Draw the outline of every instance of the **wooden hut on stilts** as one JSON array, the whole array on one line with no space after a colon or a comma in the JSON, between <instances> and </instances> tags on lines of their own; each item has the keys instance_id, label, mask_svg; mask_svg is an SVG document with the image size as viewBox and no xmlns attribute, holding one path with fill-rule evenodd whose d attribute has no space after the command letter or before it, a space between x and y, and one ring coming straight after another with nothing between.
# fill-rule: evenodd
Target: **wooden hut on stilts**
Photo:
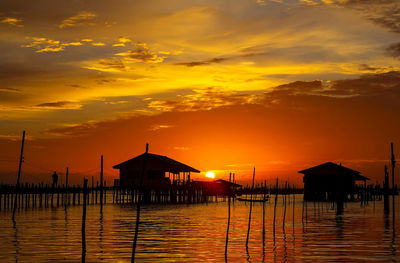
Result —
<instances>
[{"instance_id":1,"label":"wooden hut on stilts","mask_svg":"<svg viewBox=\"0 0 400 263\"><path fill-rule=\"evenodd\" d=\"M119 169L120 176L118 186L121 189L137 189L141 186L145 202L152 202L152 196L157 199L168 196L168 199L173 198L171 199L177 198L170 194L172 189L180 196L179 190L191 182L191 173L200 173L200 171L187 165L165 156L149 153L147 149L146 152L140 155L116 165L112 167L115 169ZM143 170L143 165L146 161L146 169L142 186L139 185ZM173 202L175 200L167 200Z\"/></svg>"}]
</instances>

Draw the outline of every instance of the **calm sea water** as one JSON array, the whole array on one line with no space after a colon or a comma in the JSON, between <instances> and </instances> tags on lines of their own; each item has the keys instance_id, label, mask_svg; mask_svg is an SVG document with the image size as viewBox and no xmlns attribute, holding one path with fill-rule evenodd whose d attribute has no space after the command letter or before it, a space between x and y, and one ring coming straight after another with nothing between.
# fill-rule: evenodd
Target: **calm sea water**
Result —
<instances>
[{"instance_id":1,"label":"calm sea water","mask_svg":"<svg viewBox=\"0 0 400 263\"><path fill-rule=\"evenodd\" d=\"M245 247L248 220L249 204L237 201L232 205L228 257L228 262L291 262L295 261L312 262L400 262L399 246L400 232L400 201L396 198L396 217L394 226L392 215L385 216L383 212L383 201L370 201L367 206L360 206L360 203L346 203L343 215L337 216L331 203L308 203L303 214L302 195L297 195L294 204L292 197L287 201L285 231L282 224L284 211L281 195L279 196L276 217L275 235L273 229L273 201L265 204L265 242L263 246L262 203L254 204L252 218L248 254ZM228 207L226 202L183 205L143 205L136 258L138 262L225 262L224 254ZM81 228L82 206L71 207L23 209L16 214L16 224L12 223L10 211L0 211L0 262L79 262L81 258ZM86 262L130 262L136 212L135 206L106 204L101 215L99 205L90 205L87 209L86 239L87 249Z\"/></svg>"}]
</instances>

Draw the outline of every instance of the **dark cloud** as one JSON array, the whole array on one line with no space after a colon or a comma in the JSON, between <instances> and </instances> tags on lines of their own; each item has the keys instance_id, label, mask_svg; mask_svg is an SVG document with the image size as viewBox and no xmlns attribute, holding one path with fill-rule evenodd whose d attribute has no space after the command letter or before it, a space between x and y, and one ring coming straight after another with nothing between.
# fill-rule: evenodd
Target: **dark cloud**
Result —
<instances>
[{"instance_id":1,"label":"dark cloud","mask_svg":"<svg viewBox=\"0 0 400 263\"><path fill-rule=\"evenodd\" d=\"M96 83L99 85L101 85L114 82L117 80L115 79L100 79L96 80Z\"/></svg>"},{"instance_id":2,"label":"dark cloud","mask_svg":"<svg viewBox=\"0 0 400 263\"><path fill-rule=\"evenodd\" d=\"M176 63L174 64L177 65L191 67L198 66L202 66L217 63L221 63L226 61L230 59L231 58L225 58L221 57L219 58L215 58L207 60L199 61L186 62Z\"/></svg>"},{"instance_id":3,"label":"dark cloud","mask_svg":"<svg viewBox=\"0 0 400 263\"><path fill-rule=\"evenodd\" d=\"M110 58L106 59L102 59L97 63L107 68L110 68L120 70L125 70L126 68L126 67L123 62L119 59L115 58Z\"/></svg>"},{"instance_id":4,"label":"dark cloud","mask_svg":"<svg viewBox=\"0 0 400 263\"><path fill-rule=\"evenodd\" d=\"M392 100L400 98L400 71L392 71L392 72L377 74L372 74L364 75L356 79L342 80L335 81L333 82L329 91L325 92L325 94L344 95L356 95L360 96L380 98L380 99L384 98Z\"/></svg>"},{"instance_id":5,"label":"dark cloud","mask_svg":"<svg viewBox=\"0 0 400 263\"><path fill-rule=\"evenodd\" d=\"M175 100L151 100L148 107L158 110L166 112L176 111L180 112L206 110L211 110L215 108L236 106L241 105L263 105L269 107L275 106L292 108L301 107L301 101L307 98L313 98L314 103L326 99L345 99L359 97L364 97L375 98L379 100L386 98L393 100L400 99L400 72L393 71L386 73L364 75L358 78L334 81L325 86L321 80L307 81L297 81L290 83L277 86L263 93L258 92L250 93L240 93L213 88L209 88L202 90L198 90L194 93L182 96Z\"/></svg>"},{"instance_id":6,"label":"dark cloud","mask_svg":"<svg viewBox=\"0 0 400 263\"><path fill-rule=\"evenodd\" d=\"M379 67L375 67L367 64L360 64L359 66L359 70L364 71L370 71L375 72L383 70L386 70L386 68Z\"/></svg>"},{"instance_id":7,"label":"dark cloud","mask_svg":"<svg viewBox=\"0 0 400 263\"><path fill-rule=\"evenodd\" d=\"M35 105L35 107L42 108L62 109L76 109L81 107L81 105L75 102L69 101L60 101L56 102L51 102L43 103Z\"/></svg>"},{"instance_id":8,"label":"dark cloud","mask_svg":"<svg viewBox=\"0 0 400 263\"><path fill-rule=\"evenodd\" d=\"M68 137L72 136L74 137L79 136L83 136L89 133L94 131L97 126L96 124L88 123L82 123L80 124L73 125L66 127L61 127L49 129L47 129L42 132L43 134L61 137L69 136Z\"/></svg>"},{"instance_id":9,"label":"dark cloud","mask_svg":"<svg viewBox=\"0 0 400 263\"><path fill-rule=\"evenodd\" d=\"M156 54L150 51L150 50L145 43L137 43L135 44L136 48L135 50L130 50L126 52L119 53L115 54L122 57L126 60L135 62L150 63L160 63L164 61L165 56L159 56Z\"/></svg>"},{"instance_id":10,"label":"dark cloud","mask_svg":"<svg viewBox=\"0 0 400 263\"><path fill-rule=\"evenodd\" d=\"M339 3L339 5L357 10L361 12L363 16L367 18L377 24L388 29L388 30L396 33L400 33L400 15L399 17L400 9L400 2L397 0L347 0Z\"/></svg>"},{"instance_id":11,"label":"dark cloud","mask_svg":"<svg viewBox=\"0 0 400 263\"><path fill-rule=\"evenodd\" d=\"M16 93L20 93L21 91L20 89L12 88L1 88L0 86L0 92L5 92Z\"/></svg>"},{"instance_id":12,"label":"dark cloud","mask_svg":"<svg viewBox=\"0 0 400 263\"><path fill-rule=\"evenodd\" d=\"M389 55L395 58L400 58L400 43L395 43L397 44L393 44L387 47L386 50Z\"/></svg>"}]
</instances>

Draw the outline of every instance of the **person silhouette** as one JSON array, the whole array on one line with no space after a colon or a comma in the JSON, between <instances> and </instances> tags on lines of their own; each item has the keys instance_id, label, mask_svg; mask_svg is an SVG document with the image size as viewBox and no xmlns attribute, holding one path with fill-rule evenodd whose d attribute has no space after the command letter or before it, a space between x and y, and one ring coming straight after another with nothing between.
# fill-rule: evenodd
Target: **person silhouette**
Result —
<instances>
[{"instance_id":1,"label":"person silhouette","mask_svg":"<svg viewBox=\"0 0 400 263\"><path fill-rule=\"evenodd\" d=\"M58 176L55 170L52 176L52 186L55 187L57 186L58 180Z\"/></svg>"}]
</instances>

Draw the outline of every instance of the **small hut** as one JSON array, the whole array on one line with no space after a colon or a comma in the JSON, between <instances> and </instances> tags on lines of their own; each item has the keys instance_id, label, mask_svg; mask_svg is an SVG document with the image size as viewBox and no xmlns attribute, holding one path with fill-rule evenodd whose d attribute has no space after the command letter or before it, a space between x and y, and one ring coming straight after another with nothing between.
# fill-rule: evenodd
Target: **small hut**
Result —
<instances>
[{"instance_id":1,"label":"small hut","mask_svg":"<svg viewBox=\"0 0 400 263\"><path fill-rule=\"evenodd\" d=\"M141 177L143 176L143 187L149 189L163 189L168 188L171 184L184 184L190 182L190 172L199 173L200 171L166 156L148 153L148 148L145 153L121 163L112 167L120 170L120 175L119 186L123 188L130 187L139 187Z\"/></svg>"},{"instance_id":2,"label":"small hut","mask_svg":"<svg viewBox=\"0 0 400 263\"><path fill-rule=\"evenodd\" d=\"M365 181L370 179L363 176L359 172L343 166L331 162L327 162L298 172L304 175L303 179L304 185L304 200L309 201L332 201L343 200L354 199L355 185L355 181L363 181L365 185Z\"/></svg>"}]
</instances>

